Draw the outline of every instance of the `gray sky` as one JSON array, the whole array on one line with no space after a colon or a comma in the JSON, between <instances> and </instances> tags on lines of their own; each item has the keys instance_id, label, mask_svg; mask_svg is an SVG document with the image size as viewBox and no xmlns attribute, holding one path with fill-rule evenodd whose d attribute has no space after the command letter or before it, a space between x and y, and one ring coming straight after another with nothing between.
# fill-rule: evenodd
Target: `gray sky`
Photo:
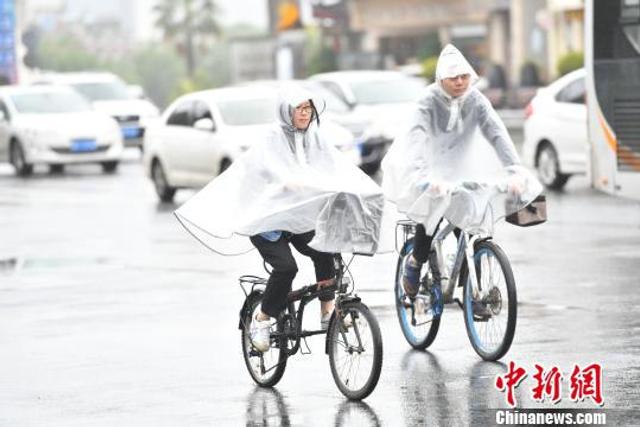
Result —
<instances>
[{"instance_id":1,"label":"gray sky","mask_svg":"<svg viewBox=\"0 0 640 427\"><path fill-rule=\"evenodd\" d=\"M235 23L246 22L262 28L266 28L268 24L267 21L268 17L267 10L267 0L218 0L218 4L225 12L224 19L226 23Z\"/></svg>"},{"instance_id":2,"label":"gray sky","mask_svg":"<svg viewBox=\"0 0 640 427\"><path fill-rule=\"evenodd\" d=\"M66 4L66 17L84 19L108 15L117 15L124 12L123 20L129 18L133 15L132 10L135 10L137 28L136 32L138 37L147 38L151 36L153 18L151 12L153 6L157 0L113 0L109 1L99 0L26 0L28 16L32 10L59 6ZM267 0L217 0L217 3L222 10L221 22L224 26L240 23L247 23L266 30L268 25Z\"/></svg>"}]
</instances>

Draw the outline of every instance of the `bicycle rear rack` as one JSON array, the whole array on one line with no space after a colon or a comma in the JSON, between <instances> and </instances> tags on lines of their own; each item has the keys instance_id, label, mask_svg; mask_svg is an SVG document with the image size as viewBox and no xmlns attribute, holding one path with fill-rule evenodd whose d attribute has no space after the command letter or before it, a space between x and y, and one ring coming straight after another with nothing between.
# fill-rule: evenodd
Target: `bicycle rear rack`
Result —
<instances>
[{"instance_id":1,"label":"bicycle rear rack","mask_svg":"<svg viewBox=\"0 0 640 427\"><path fill-rule=\"evenodd\" d=\"M239 283L242 290L247 298L249 294L245 288L246 283L251 285L251 292L253 292L257 286L266 286L268 279L253 275L244 275L239 277Z\"/></svg>"}]
</instances>

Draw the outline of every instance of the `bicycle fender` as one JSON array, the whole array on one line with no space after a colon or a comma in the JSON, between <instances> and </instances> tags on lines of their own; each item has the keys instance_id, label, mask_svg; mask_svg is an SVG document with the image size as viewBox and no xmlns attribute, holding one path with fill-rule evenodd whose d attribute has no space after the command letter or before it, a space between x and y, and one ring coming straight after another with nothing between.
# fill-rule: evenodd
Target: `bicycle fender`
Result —
<instances>
[{"instance_id":1,"label":"bicycle fender","mask_svg":"<svg viewBox=\"0 0 640 427\"><path fill-rule=\"evenodd\" d=\"M263 291L261 290L254 290L248 295L244 301L239 313L239 320L238 329L242 330L243 326L243 319L250 315L249 310L252 302L257 298L261 298Z\"/></svg>"},{"instance_id":2,"label":"bicycle fender","mask_svg":"<svg viewBox=\"0 0 640 427\"><path fill-rule=\"evenodd\" d=\"M481 238L476 240L474 243L474 252L477 251L478 248L477 248L481 243L489 241L492 241L492 236L488 236L488 237Z\"/></svg>"},{"instance_id":3,"label":"bicycle fender","mask_svg":"<svg viewBox=\"0 0 640 427\"><path fill-rule=\"evenodd\" d=\"M340 304L345 305L347 305L351 303L354 303L361 302L361 298L357 296L348 296L350 297L345 297L342 303ZM330 331L336 318L336 314L335 311L334 311L330 319L327 331ZM329 355L329 334L327 333L325 337L325 354Z\"/></svg>"}]
</instances>

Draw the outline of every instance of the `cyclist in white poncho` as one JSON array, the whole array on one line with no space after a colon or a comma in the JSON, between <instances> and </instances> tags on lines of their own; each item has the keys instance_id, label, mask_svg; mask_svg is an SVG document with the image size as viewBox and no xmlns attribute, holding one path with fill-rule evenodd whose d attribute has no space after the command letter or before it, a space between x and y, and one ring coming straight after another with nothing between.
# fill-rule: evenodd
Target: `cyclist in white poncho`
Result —
<instances>
[{"instance_id":1,"label":"cyclist in white poncho","mask_svg":"<svg viewBox=\"0 0 640 427\"><path fill-rule=\"evenodd\" d=\"M262 351L269 349L269 319L276 316L285 308L287 295L291 290L297 267L289 245L313 260L318 284L323 285L332 283L335 275L332 253L341 252L373 253L377 250L384 199L381 188L335 148L322 132L319 117L325 103L300 87L289 87L281 92L277 112L278 122L244 156L176 211L177 218L197 239L216 252L231 254L246 252L247 248L237 245L249 240L273 269L267 284L261 309L251 326L252 340L255 347ZM326 329L333 309L333 295L329 294L321 298L321 325Z\"/></svg>"},{"instance_id":2,"label":"cyclist in white poncho","mask_svg":"<svg viewBox=\"0 0 640 427\"><path fill-rule=\"evenodd\" d=\"M406 130L397 137L382 163L384 192L388 199L396 204L399 211L418 223L414 240L412 255L407 257L403 282L406 293L412 297L418 292L421 266L427 261L433 234L443 217L452 224L471 233L491 234L495 221L529 204L543 189L532 174L522 167L513 143L504 125L486 97L472 85L479 77L462 54L453 45L447 45L441 52L436 69L436 81L427 88L408 124ZM438 282L432 288L435 316L442 312L442 296Z\"/></svg>"}]
</instances>

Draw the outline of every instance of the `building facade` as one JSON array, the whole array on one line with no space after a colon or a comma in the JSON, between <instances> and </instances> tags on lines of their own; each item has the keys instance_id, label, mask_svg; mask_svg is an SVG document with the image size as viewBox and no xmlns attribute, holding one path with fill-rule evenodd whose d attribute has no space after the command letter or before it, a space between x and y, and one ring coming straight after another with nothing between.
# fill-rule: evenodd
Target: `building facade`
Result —
<instances>
[{"instance_id":1,"label":"building facade","mask_svg":"<svg viewBox=\"0 0 640 427\"><path fill-rule=\"evenodd\" d=\"M520 85L522 67L528 63L534 63L543 82L557 77L557 60L568 51L583 51L583 0L493 0L489 1L473 0L344 0L348 5L351 37L359 40L357 48L364 52L377 52L380 56L379 64L382 69L408 63L434 53L432 46L435 38L440 46L450 42L461 49L481 72L489 66L495 64L503 68L511 86Z\"/></svg>"}]
</instances>

